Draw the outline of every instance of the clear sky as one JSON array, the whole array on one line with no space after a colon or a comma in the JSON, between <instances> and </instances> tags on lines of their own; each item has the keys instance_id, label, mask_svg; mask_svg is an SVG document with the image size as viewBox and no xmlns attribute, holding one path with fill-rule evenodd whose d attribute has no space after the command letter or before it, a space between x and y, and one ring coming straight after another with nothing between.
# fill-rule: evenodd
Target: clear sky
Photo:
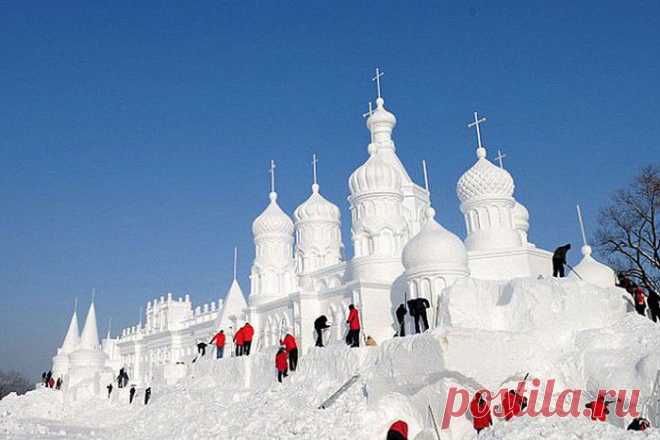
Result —
<instances>
[{"instance_id":1,"label":"clear sky","mask_svg":"<svg viewBox=\"0 0 660 440\"><path fill-rule=\"evenodd\" d=\"M79 297L81 322L95 286L100 333L104 334L111 315L114 330L137 322L139 307L157 295L190 293L196 304L221 298L230 284L233 246L239 246L239 282L249 292L248 272L253 255L251 223L267 204L269 159L277 160L277 184L281 205L289 214L310 193L312 152L318 153L321 192L342 208L345 245L350 249L347 178L367 158L368 133L361 116L376 93L370 78L376 65L384 69L383 92L387 106L400 121L394 133L399 156L415 180L422 182L420 160L428 160L434 205L440 222L463 237L465 230L455 193L456 180L475 160L475 134L466 127L475 109L489 118L482 131L492 158L499 147L506 153L505 166L515 177L517 198L531 210L530 240L548 250L566 241L580 244L574 204L582 203L589 233L595 231L597 210L644 165L657 160L660 110L660 2L499 2L470 0L463 2L290 2L13 2L0 5L0 301L0 368L16 368L33 376L47 369L64 335L75 296Z\"/></svg>"}]
</instances>

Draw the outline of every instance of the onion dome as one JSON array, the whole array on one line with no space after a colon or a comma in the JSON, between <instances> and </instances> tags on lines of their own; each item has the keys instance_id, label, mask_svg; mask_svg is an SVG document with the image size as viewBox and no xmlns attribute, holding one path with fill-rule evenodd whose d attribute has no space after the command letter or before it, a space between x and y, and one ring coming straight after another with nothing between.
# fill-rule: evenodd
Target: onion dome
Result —
<instances>
[{"instance_id":1,"label":"onion dome","mask_svg":"<svg viewBox=\"0 0 660 440\"><path fill-rule=\"evenodd\" d=\"M486 149L481 147L477 149L478 160L471 168L462 175L457 184L457 193L459 200L463 203L469 200L480 198L508 198L512 197L515 186L512 176L505 170L491 163L486 157Z\"/></svg>"},{"instance_id":2,"label":"onion dome","mask_svg":"<svg viewBox=\"0 0 660 440\"><path fill-rule=\"evenodd\" d=\"M576 265L574 269L569 275L570 278L576 279L579 277L574 273L577 273L582 280L600 287L606 288L615 287L616 276L614 271L608 266L597 261L591 256L592 250L590 246L586 245L581 248L583 257L579 264Z\"/></svg>"},{"instance_id":3,"label":"onion dome","mask_svg":"<svg viewBox=\"0 0 660 440\"><path fill-rule=\"evenodd\" d=\"M312 184L312 195L294 211L294 218L296 222L311 221L319 221L340 222L340 211L338 207L323 197L319 192L319 184Z\"/></svg>"},{"instance_id":4,"label":"onion dome","mask_svg":"<svg viewBox=\"0 0 660 440\"><path fill-rule=\"evenodd\" d=\"M515 229L527 232L529 228L529 213L526 207L518 202L516 202L513 208L512 212L513 222Z\"/></svg>"},{"instance_id":5,"label":"onion dome","mask_svg":"<svg viewBox=\"0 0 660 440\"><path fill-rule=\"evenodd\" d=\"M407 271L416 271L426 269L437 269L454 270L467 272L468 268L467 252L465 246L460 238L443 227L435 219L435 209L428 207L427 212L427 221L418 234L411 239L403 249L402 262Z\"/></svg>"},{"instance_id":6,"label":"onion dome","mask_svg":"<svg viewBox=\"0 0 660 440\"><path fill-rule=\"evenodd\" d=\"M356 196L361 194L375 192L381 192L400 193L401 189L401 176L397 169L380 158L378 154L373 154L365 163L353 172L349 179L349 186L352 196Z\"/></svg>"},{"instance_id":7,"label":"onion dome","mask_svg":"<svg viewBox=\"0 0 660 440\"><path fill-rule=\"evenodd\" d=\"M390 131L392 131L397 122L395 115L390 112L384 108L384 102L383 98L379 97L376 101L377 106L376 108L367 119L366 123L368 128L373 131L377 126L389 127Z\"/></svg>"},{"instance_id":8,"label":"onion dome","mask_svg":"<svg viewBox=\"0 0 660 440\"><path fill-rule=\"evenodd\" d=\"M270 202L268 206L254 221L252 227L253 235L258 236L268 234L279 234L292 235L294 230L294 226L292 221L286 213L281 209L277 203L277 193L272 192L269 194Z\"/></svg>"}]
</instances>

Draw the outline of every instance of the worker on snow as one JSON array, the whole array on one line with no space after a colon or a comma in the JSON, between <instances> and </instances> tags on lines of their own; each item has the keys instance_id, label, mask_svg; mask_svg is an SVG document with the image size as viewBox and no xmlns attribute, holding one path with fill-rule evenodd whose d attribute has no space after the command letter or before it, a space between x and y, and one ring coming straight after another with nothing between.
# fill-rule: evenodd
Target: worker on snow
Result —
<instances>
[{"instance_id":1,"label":"worker on snow","mask_svg":"<svg viewBox=\"0 0 660 440\"><path fill-rule=\"evenodd\" d=\"M244 342L243 349L243 355L249 355L254 334L254 329L248 321L243 327L243 338Z\"/></svg>"},{"instance_id":2,"label":"worker on snow","mask_svg":"<svg viewBox=\"0 0 660 440\"><path fill-rule=\"evenodd\" d=\"M215 343L216 347L216 359L220 359L223 357L226 338L226 337L223 330L221 330L212 338L211 343Z\"/></svg>"},{"instance_id":3,"label":"worker on snow","mask_svg":"<svg viewBox=\"0 0 660 440\"><path fill-rule=\"evenodd\" d=\"M320 347L324 347L323 340L323 331L330 327L327 323L328 318L324 315L322 315L316 319L314 323L314 327L317 337L316 341L315 346Z\"/></svg>"},{"instance_id":4,"label":"worker on snow","mask_svg":"<svg viewBox=\"0 0 660 440\"><path fill-rule=\"evenodd\" d=\"M405 331L405 317L407 313L407 311L406 307L402 302L396 310L396 317L399 325L399 329L398 336L402 337L406 336Z\"/></svg>"},{"instance_id":5,"label":"worker on snow","mask_svg":"<svg viewBox=\"0 0 660 440\"><path fill-rule=\"evenodd\" d=\"M62 385L63 381L61 377L58 377L58 378L55 385L56 390L60 390Z\"/></svg>"},{"instance_id":6,"label":"worker on snow","mask_svg":"<svg viewBox=\"0 0 660 440\"><path fill-rule=\"evenodd\" d=\"M509 421L515 416L519 416L523 410L527 405L527 398L519 394L514 390L510 390L502 396L502 411L504 415L505 420Z\"/></svg>"},{"instance_id":7,"label":"worker on snow","mask_svg":"<svg viewBox=\"0 0 660 440\"><path fill-rule=\"evenodd\" d=\"M599 390L597 399L586 404L585 407L591 409L591 419L595 421L597 420L605 422L608 414L609 414L609 410L607 407L607 405L612 402L605 402L605 391Z\"/></svg>"},{"instance_id":8,"label":"worker on snow","mask_svg":"<svg viewBox=\"0 0 660 440\"><path fill-rule=\"evenodd\" d=\"M407 423L401 420L398 420L392 424L389 429L387 435L386 440L408 440L408 427Z\"/></svg>"},{"instance_id":9,"label":"worker on snow","mask_svg":"<svg viewBox=\"0 0 660 440\"><path fill-rule=\"evenodd\" d=\"M556 248L553 254L552 260L553 266L553 277L560 277L560 278L565 276L564 266L566 263L566 257L567 253L571 248L570 243L563 246Z\"/></svg>"},{"instance_id":10,"label":"worker on snow","mask_svg":"<svg viewBox=\"0 0 660 440\"><path fill-rule=\"evenodd\" d=\"M206 349L206 348L208 344L202 341L201 341L196 344L198 351L199 356L203 357L204 355L205 357Z\"/></svg>"},{"instance_id":11,"label":"worker on snow","mask_svg":"<svg viewBox=\"0 0 660 440\"><path fill-rule=\"evenodd\" d=\"M650 423L647 419L640 417L638 417L633 419L631 423L628 425L627 430L640 431L644 431L649 428L651 427Z\"/></svg>"},{"instance_id":12,"label":"worker on snow","mask_svg":"<svg viewBox=\"0 0 660 440\"><path fill-rule=\"evenodd\" d=\"M108 391L108 399L110 399L113 388L113 386L114 385L110 384L106 387Z\"/></svg>"},{"instance_id":13,"label":"worker on snow","mask_svg":"<svg viewBox=\"0 0 660 440\"><path fill-rule=\"evenodd\" d=\"M493 424L489 405L487 401L483 399L481 392L477 392L470 404L470 410L473 420L473 426L477 433Z\"/></svg>"},{"instance_id":14,"label":"worker on snow","mask_svg":"<svg viewBox=\"0 0 660 440\"><path fill-rule=\"evenodd\" d=\"M651 318L653 322L657 322L658 318L660 318L660 295L653 289L649 288L648 291L649 293L647 299L647 305L650 312Z\"/></svg>"},{"instance_id":15,"label":"worker on snow","mask_svg":"<svg viewBox=\"0 0 660 440\"><path fill-rule=\"evenodd\" d=\"M422 322L424 327L424 331L428 330L429 328L426 309L431 307L429 301L425 298L416 298L408 301L408 309L411 315L414 319L416 333L420 333L420 318Z\"/></svg>"},{"instance_id":16,"label":"worker on snow","mask_svg":"<svg viewBox=\"0 0 660 440\"><path fill-rule=\"evenodd\" d=\"M132 402L134 398L136 391L135 385L132 385L129 392L129 404L132 404Z\"/></svg>"},{"instance_id":17,"label":"worker on snow","mask_svg":"<svg viewBox=\"0 0 660 440\"><path fill-rule=\"evenodd\" d=\"M284 347L280 347L276 355L275 360L275 364L278 374L278 382L282 383L282 379L287 376L287 360L288 358L286 350Z\"/></svg>"},{"instance_id":18,"label":"worker on snow","mask_svg":"<svg viewBox=\"0 0 660 440\"><path fill-rule=\"evenodd\" d=\"M151 387L147 387L145 391L144 404L147 405L150 399L151 393Z\"/></svg>"},{"instance_id":19,"label":"worker on snow","mask_svg":"<svg viewBox=\"0 0 660 440\"><path fill-rule=\"evenodd\" d=\"M634 290L634 294L635 308L638 313L643 316L646 316L646 297L643 289L639 285L635 285Z\"/></svg>"},{"instance_id":20,"label":"worker on snow","mask_svg":"<svg viewBox=\"0 0 660 440\"><path fill-rule=\"evenodd\" d=\"M289 333L287 333L284 338L284 339L280 341L280 344L284 346L285 350L287 353L289 364L289 370L293 372L297 370L298 352L297 343L295 337Z\"/></svg>"},{"instance_id":21,"label":"worker on snow","mask_svg":"<svg viewBox=\"0 0 660 440\"><path fill-rule=\"evenodd\" d=\"M235 354L237 356L242 356L243 354L244 336L243 327L241 327L234 335L234 336L233 340L236 347Z\"/></svg>"},{"instance_id":22,"label":"worker on snow","mask_svg":"<svg viewBox=\"0 0 660 440\"><path fill-rule=\"evenodd\" d=\"M347 344L353 347L359 347L359 336L361 327L360 322L358 309L352 304L348 305L349 313L346 323L348 324L349 328L346 340Z\"/></svg>"}]
</instances>

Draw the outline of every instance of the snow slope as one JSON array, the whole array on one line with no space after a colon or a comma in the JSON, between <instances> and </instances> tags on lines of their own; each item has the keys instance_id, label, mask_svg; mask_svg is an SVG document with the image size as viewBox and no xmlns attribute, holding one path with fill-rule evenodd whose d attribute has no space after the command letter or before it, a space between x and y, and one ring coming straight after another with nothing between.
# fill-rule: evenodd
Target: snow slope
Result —
<instances>
[{"instance_id":1,"label":"snow slope","mask_svg":"<svg viewBox=\"0 0 660 440\"><path fill-rule=\"evenodd\" d=\"M556 391L569 386L595 393L598 388L639 388L647 397L660 364L660 331L655 324L629 311L626 293L618 289L600 289L580 281L519 279L506 283L464 279L445 291L440 307L439 327L422 335L390 340L377 347L350 349L340 343L323 349L313 348L302 356L298 369L281 385L275 381L272 352L218 361L208 358L190 366L187 377L175 385L154 382L151 404L143 406L141 390L135 403L129 407L127 390L115 391L111 400L102 396L76 401L53 390L40 389L19 397L12 395L0 401L0 432L10 439L84 438L89 439L384 439L387 428L396 418L408 421L411 439L434 439L428 405L432 407L436 418L440 423L449 387L458 386L473 391L484 386L495 391L503 385L511 387L528 371L533 378L557 380ZM635 435L621 429L628 421L611 418L611 423L594 423L583 417L572 419L522 417L512 422L499 422L480 437L485 439L578 438L582 439L660 438L656 432ZM443 440L476 438L467 417L454 419L449 429L442 432ZM361 378L328 409L318 410L319 405L355 373Z\"/></svg>"}]
</instances>

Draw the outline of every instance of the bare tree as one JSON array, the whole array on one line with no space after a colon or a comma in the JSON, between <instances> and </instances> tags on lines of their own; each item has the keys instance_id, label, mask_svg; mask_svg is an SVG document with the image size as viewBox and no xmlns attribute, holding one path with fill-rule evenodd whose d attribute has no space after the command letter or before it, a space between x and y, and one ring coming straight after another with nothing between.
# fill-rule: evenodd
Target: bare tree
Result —
<instances>
[{"instance_id":1,"label":"bare tree","mask_svg":"<svg viewBox=\"0 0 660 440\"><path fill-rule=\"evenodd\" d=\"M612 198L611 204L600 211L599 219L600 225L595 236L598 250L619 273L649 289L660 292L660 226L659 222L660 194L660 166L654 165L643 169L629 187L616 191Z\"/></svg>"}]
</instances>

